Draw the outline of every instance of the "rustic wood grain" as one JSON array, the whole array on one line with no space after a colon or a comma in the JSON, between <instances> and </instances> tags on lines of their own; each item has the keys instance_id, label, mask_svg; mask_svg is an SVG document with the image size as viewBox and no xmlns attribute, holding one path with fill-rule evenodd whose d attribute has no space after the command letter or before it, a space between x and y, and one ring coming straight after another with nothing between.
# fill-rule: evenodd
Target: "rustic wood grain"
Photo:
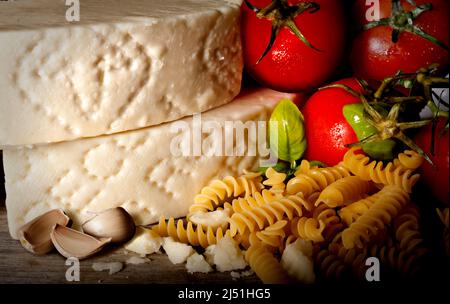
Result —
<instances>
[{"instance_id":1,"label":"rustic wood grain","mask_svg":"<svg viewBox=\"0 0 450 304\"><path fill-rule=\"evenodd\" d=\"M188 274L184 265L174 265L170 262L165 254L155 254L149 256L150 261L144 264L137 265L125 264L126 260L135 255L121 248L109 248L101 252L96 256L80 262L80 283L190 283L194 284L203 283L255 283L260 281L254 276L245 277L234 281L229 272L221 273L217 272L206 274ZM36 256L26 251L17 240L11 238L8 231L5 206L0 206L0 283L66 283L65 274L68 268L65 264L66 259L55 251L45 256ZM123 270L110 276L107 271L97 272L92 269L92 264L96 262L117 262L121 262L125 265Z\"/></svg>"}]
</instances>

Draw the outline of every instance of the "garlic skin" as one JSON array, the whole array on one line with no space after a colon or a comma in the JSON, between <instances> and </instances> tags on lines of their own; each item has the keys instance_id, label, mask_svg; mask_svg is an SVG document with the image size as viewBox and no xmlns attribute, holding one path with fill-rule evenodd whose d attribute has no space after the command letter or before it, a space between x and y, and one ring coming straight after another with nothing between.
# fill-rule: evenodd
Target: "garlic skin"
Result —
<instances>
[{"instance_id":1,"label":"garlic skin","mask_svg":"<svg viewBox=\"0 0 450 304\"><path fill-rule=\"evenodd\" d=\"M126 210L121 207L111 208L97 214L82 225L83 232L98 238L111 238L111 243L123 243L129 240L134 236L136 228L132 217Z\"/></svg>"},{"instance_id":2,"label":"garlic skin","mask_svg":"<svg viewBox=\"0 0 450 304\"><path fill-rule=\"evenodd\" d=\"M51 238L53 244L60 254L67 258L73 257L80 259L84 259L89 257L95 254L101 250L104 246L111 242L111 238L105 238L97 239L92 236L83 233L76 230L59 225L56 225L50 234Z\"/></svg>"},{"instance_id":3,"label":"garlic skin","mask_svg":"<svg viewBox=\"0 0 450 304\"><path fill-rule=\"evenodd\" d=\"M20 228L18 232L20 242L25 249L32 253L39 255L43 255L51 251L54 247L50 235L55 225L67 226L71 219L60 209L54 209L35 218Z\"/></svg>"}]
</instances>

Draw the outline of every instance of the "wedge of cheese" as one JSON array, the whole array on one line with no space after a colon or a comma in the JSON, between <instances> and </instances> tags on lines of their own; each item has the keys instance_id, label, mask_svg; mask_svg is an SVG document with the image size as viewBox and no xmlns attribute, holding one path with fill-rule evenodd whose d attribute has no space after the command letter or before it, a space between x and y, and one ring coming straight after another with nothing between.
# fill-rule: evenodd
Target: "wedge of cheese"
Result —
<instances>
[{"instance_id":1,"label":"wedge of cheese","mask_svg":"<svg viewBox=\"0 0 450 304\"><path fill-rule=\"evenodd\" d=\"M266 121L277 102L283 98L296 98L294 94L281 93L265 89L257 89L250 92L243 93L233 102L202 114L201 119L202 127L209 122L216 126L215 131L207 131L203 128L201 135L195 130L194 123L199 117L189 117L181 120L130 132L47 145L6 149L3 153L7 197L6 203L10 232L13 237L17 237L17 228L37 216L53 208L63 208L77 225L81 223L95 212L113 207L122 206L133 216L137 224L142 225L156 222L161 215L179 217L186 215L195 195L213 178L222 178L227 175L241 175L243 169L254 168L259 165L258 156L251 156L249 145L256 146L257 137L241 141L237 140L236 128L226 128L227 124ZM232 144L236 151L231 155L239 155L238 148L243 148L244 156L213 156L221 153L211 153L226 139L233 138ZM200 155L194 150L194 137L200 138L202 147ZM187 143L193 143L188 150L174 149L174 147L188 147ZM224 134L219 138L217 130Z\"/></svg>"},{"instance_id":2,"label":"wedge of cheese","mask_svg":"<svg viewBox=\"0 0 450 304\"><path fill-rule=\"evenodd\" d=\"M65 15L73 12L65 0L23 0L15 2L0 1L0 146L20 145L57 142L133 130L171 121L220 106L230 101L239 93L243 66L239 30L239 4L233 1L219 0L85 0L81 1L79 22L68 22Z\"/></svg>"}]
</instances>

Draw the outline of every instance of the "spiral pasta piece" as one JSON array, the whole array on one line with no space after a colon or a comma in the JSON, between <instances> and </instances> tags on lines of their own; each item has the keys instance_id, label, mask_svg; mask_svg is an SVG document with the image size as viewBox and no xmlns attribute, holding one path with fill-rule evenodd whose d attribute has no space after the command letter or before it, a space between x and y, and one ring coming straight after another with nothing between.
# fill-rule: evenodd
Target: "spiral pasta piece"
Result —
<instances>
[{"instance_id":1,"label":"spiral pasta piece","mask_svg":"<svg viewBox=\"0 0 450 304\"><path fill-rule=\"evenodd\" d=\"M243 234L247 229L251 232L264 229L264 228L273 224L277 221L281 220L285 218L291 219L297 216L302 216L305 210L311 210L312 206L305 200L301 194L284 197L252 209L242 210L242 212L237 212L232 215L230 219L230 228L233 235L237 232Z\"/></svg>"},{"instance_id":2,"label":"spiral pasta piece","mask_svg":"<svg viewBox=\"0 0 450 304\"><path fill-rule=\"evenodd\" d=\"M368 193L372 190L372 183L363 180L356 176L349 176L338 180L325 188L321 193L315 205L324 204L331 208L334 208L340 206L344 206L359 199L363 196Z\"/></svg>"},{"instance_id":3,"label":"spiral pasta piece","mask_svg":"<svg viewBox=\"0 0 450 304\"><path fill-rule=\"evenodd\" d=\"M204 226L198 225L194 229L192 222L188 222L186 228L182 219L178 220L175 224L175 219L171 217L167 220L163 217L161 217L158 224L152 227L151 229L163 237L169 236L177 241L195 246L199 245L205 248L216 243L225 236L232 238L234 237L228 229L224 232L222 228L219 228L215 231L210 227L207 228L205 233Z\"/></svg>"},{"instance_id":4,"label":"spiral pasta piece","mask_svg":"<svg viewBox=\"0 0 450 304\"><path fill-rule=\"evenodd\" d=\"M298 175L307 173L311 170L313 169L317 169L319 167L315 166L311 166L311 163L308 161L304 159L302 160L301 160L300 164L297 168L296 173L295 171L294 176L298 176Z\"/></svg>"},{"instance_id":5,"label":"spiral pasta piece","mask_svg":"<svg viewBox=\"0 0 450 304\"><path fill-rule=\"evenodd\" d=\"M199 194L195 196L193 205L189 209L188 217L194 213L199 212L206 212L214 210L217 207L222 205L225 200L236 198L242 196L248 196L260 191L262 189L261 178L260 174L253 173L249 173L237 178L230 176L228 176L221 180L212 180L209 185L203 188Z\"/></svg>"},{"instance_id":6,"label":"spiral pasta piece","mask_svg":"<svg viewBox=\"0 0 450 304\"><path fill-rule=\"evenodd\" d=\"M271 191L265 189L261 192L256 192L252 195L245 197L237 198L233 200L230 205L227 201L224 205L224 209L231 209L233 213L238 212L242 212L245 210L249 210L274 201L282 197Z\"/></svg>"},{"instance_id":7,"label":"spiral pasta piece","mask_svg":"<svg viewBox=\"0 0 450 304\"><path fill-rule=\"evenodd\" d=\"M415 170L419 168L422 164L424 160L418 153L412 150L405 150L404 152L400 153L399 154L396 159L393 160L394 165L397 167L401 167L407 170Z\"/></svg>"},{"instance_id":8,"label":"spiral pasta piece","mask_svg":"<svg viewBox=\"0 0 450 304\"><path fill-rule=\"evenodd\" d=\"M322 233L323 236L326 241L330 241L335 237L337 233L341 232L344 227L335 209L329 207L324 204L321 204L313 210L312 216L319 221L323 221L325 228Z\"/></svg>"},{"instance_id":9,"label":"spiral pasta piece","mask_svg":"<svg viewBox=\"0 0 450 304\"><path fill-rule=\"evenodd\" d=\"M263 185L267 186L271 186L270 190L276 193L283 194L286 186L284 182L287 176L285 173L280 173L271 167L266 170L266 174L265 174L267 178L263 183Z\"/></svg>"},{"instance_id":10,"label":"spiral pasta piece","mask_svg":"<svg viewBox=\"0 0 450 304\"><path fill-rule=\"evenodd\" d=\"M286 227L288 223L286 220L281 220L268 227L261 231L256 232L256 237L265 245L278 248L282 251L283 244L284 246L283 241L286 236L285 226Z\"/></svg>"},{"instance_id":11,"label":"spiral pasta piece","mask_svg":"<svg viewBox=\"0 0 450 304\"><path fill-rule=\"evenodd\" d=\"M393 162L389 162L386 166L380 161L370 161L370 158L362 154L356 154L358 148L351 148L344 156L344 165L355 175L366 181L372 181L379 184L390 185L395 185L403 189L409 193L411 193L413 187L418 180L420 176L419 174L413 174L413 170L407 169L402 166L396 166Z\"/></svg>"},{"instance_id":12,"label":"spiral pasta piece","mask_svg":"<svg viewBox=\"0 0 450 304\"><path fill-rule=\"evenodd\" d=\"M301 217L299 218L295 218L291 220L291 231L293 235L297 237L305 240L309 240L315 242L321 242L325 240L322 234L325 228L325 224L322 220L318 220L314 218Z\"/></svg>"},{"instance_id":13,"label":"spiral pasta piece","mask_svg":"<svg viewBox=\"0 0 450 304\"><path fill-rule=\"evenodd\" d=\"M350 268L355 277L362 279L364 279L367 268L365 262L367 258L367 254L366 250L359 250L355 248L349 249L345 248L342 244L336 243L331 243L328 248L330 252L339 258L342 263Z\"/></svg>"},{"instance_id":14,"label":"spiral pasta piece","mask_svg":"<svg viewBox=\"0 0 450 304\"><path fill-rule=\"evenodd\" d=\"M262 281L263 283L268 284L284 284L289 282L289 277L287 273L283 268L280 263L277 259L265 246L259 245L254 245L249 247L245 254L245 258L251 268Z\"/></svg>"},{"instance_id":15,"label":"spiral pasta piece","mask_svg":"<svg viewBox=\"0 0 450 304\"><path fill-rule=\"evenodd\" d=\"M413 275L420 271L420 261L425 251L418 252L417 254L409 254L406 252L399 249L394 245L392 240L389 238L385 244L379 245L375 244L371 246L367 249L368 256L372 256L377 257L380 261L380 263L387 266L393 270L395 270L402 274L407 275Z\"/></svg>"},{"instance_id":16,"label":"spiral pasta piece","mask_svg":"<svg viewBox=\"0 0 450 304\"><path fill-rule=\"evenodd\" d=\"M343 208L339 211L339 215L344 223L348 226L350 225L362 215L369 210L369 209L379 198L381 194L378 191L377 193L353 203Z\"/></svg>"},{"instance_id":17,"label":"spiral pasta piece","mask_svg":"<svg viewBox=\"0 0 450 304\"><path fill-rule=\"evenodd\" d=\"M419 230L419 210L414 205L410 204L408 207L404 208L404 210L395 218L394 223L395 234L396 238L399 242L400 250L410 253L415 251L422 245L423 241L421 234Z\"/></svg>"},{"instance_id":18,"label":"spiral pasta piece","mask_svg":"<svg viewBox=\"0 0 450 304\"><path fill-rule=\"evenodd\" d=\"M348 267L344 264L340 258L326 249L321 250L315 255L314 262L317 268L319 268L321 273L328 279L334 278L336 279L340 279L346 275Z\"/></svg>"},{"instance_id":19,"label":"spiral pasta piece","mask_svg":"<svg viewBox=\"0 0 450 304\"><path fill-rule=\"evenodd\" d=\"M339 165L333 167L321 168L315 168L307 170L303 169L302 173L297 174L296 176L288 181L286 188L286 192L289 194L295 194L299 192L303 193L306 198L314 192L323 190L327 186L340 179L347 176L351 176L349 172L343 165L339 164Z\"/></svg>"},{"instance_id":20,"label":"spiral pasta piece","mask_svg":"<svg viewBox=\"0 0 450 304\"><path fill-rule=\"evenodd\" d=\"M350 249L356 246L357 247L361 248L375 236L376 236L379 231L384 229L385 225L389 224L391 221L409 201L409 195L402 189L396 186L387 186L380 191L380 198L375 202L371 208L347 228L342 232L342 241L345 248Z\"/></svg>"}]
</instances>

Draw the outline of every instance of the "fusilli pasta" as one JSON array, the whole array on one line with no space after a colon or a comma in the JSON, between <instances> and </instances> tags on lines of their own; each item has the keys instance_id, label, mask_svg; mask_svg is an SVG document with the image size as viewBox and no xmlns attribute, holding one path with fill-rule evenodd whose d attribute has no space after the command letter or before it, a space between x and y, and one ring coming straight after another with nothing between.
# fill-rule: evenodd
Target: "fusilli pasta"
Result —
<instances>
[{"instance_id":1,"label":"fusilli pasta","mask_svg":"<svg viewBox=\"0 0 450 304\"><path fill-rule=\"evenodd\" d=\"M289 194L295 194L299 192L303 193L306 198L314 192L323 190L324 188L337 180L350 175L349 171L342 165L338 165L334 167L324 168L315 168L307 170L303 169L302 173L297 174L296 176L288 181L286 188L286 192Z\"/></svg>"},{"instance_id":2,"label":"fusilli pasta","mask_svg":"<svg viewBox=\"0 0 450 304\"><path fill-rule=\"evenodd\" d=\"M302 216L305 210L311 210L312 206L305 200L301 194L284 197L260 206L247 210L242 210L242 212L237 212L232 215L230 219L230 228L233 234L237 232L243 234L248 228L251 233L252 231L265 229L264 228L273 224L277 221L281 220L285 218L292 219L296 216Z\"/></svg>"},{"instance_id":3,"label":"fusilli pasta","mask_svg":"<svg viewBox=\"0 0 450 304\"><path fill-rule=\"evenodd\" d=\"M216 244L219 240L225 236L234 237L231 234L230 230L223 231L222 228L218 228L215 232L211 227L206 228L206 233L202 225L198 225L194 229L192 222L188 222L186 228L182 219L178 220L176 224L174 218L169 218L167 222L165 218L161 217L158 224L152 227L152 230L156 232L159 235L163 237L169 236L178 241L183 243L190 244L194 246L201 245L204 249L210 245Z\"/></svg>"},{"instance_id":4,"label":"fusilli pasta","mask_svg":"<svg viewBox=\"0 0 450 304\"><path fill-rule=\"evenodd\" d=\"M409 198L408 194L403 190L396 186L387 186L381 190L380 197L373 205L370 209L343 231L342 236L343 245L348 249L355 247L355 246L361 248L386 225L390 223L391 221L408 202Z\"/></svg>"},{"instance_id":5,"label":"fusilli pasta","mask_svg":"<svg viewBox=\"0 0 450 304\"><path fill-rule=\"evenodd\" d=\"M280 263L277 259L265 246L259 245L254 245L249 247L245 254L245 258L248 263L262 281L263 283L270 284L284 284L290 282L289 277L287 273L283 268Z\"/></svg>"},{"instance_id":6,"label":"fusilli pasta","mask_svg":"<svg viewBox=\"0 0 450 304\"><path fill-rule=\"evenodd\" d=\"M315 242L321 242L325 240L322 234L325 228L325 224L322 220L318 220L314 218L301 217L299 218L293 218L291 221L291 231L293 235L297 237L305 240L309 240Z\"/></svg>"},{"instance_id":7,"label":"fusilli pasta","mask_svg":"<svg viewBox=\"0 0 450 304\"><path fill-rule=\"evenodd\" d=\"M395 185L403 189L409 193L412 191L412 188L418 180L420 176L419 174L413 174L413 170L406 169L402 166L396 166L393 161L385 165L380 161L371 161L370 158L362 154L356 154L358 148L351 148L344 156L344 165L354 174L364 180L386 185Z\"/></svg>"},{"instance_id":8,"label":"fusilli pasta","mask_svg":"<svg viewBox=\"0 0 450 304\"><path fill-rule=\"evenodd\" d=\"M242 212L245 210L249 210L274 201L283 197L275 193L264 188L261 193L257 192L250 196L234 199L232 203L230 204L226 202L224 205L224 208L231 209L233 213L238 212Z\"/></svg>"},{"instance_id":9,"label":"fusilli pasta","mask_svg":"<svg viewBox=\"0 0 450 304\"><path fill-rule=\"evenodd\" d=\"M317 198L316 206L322 203L327 205L329 207L334 208L340 206L344 206L357 200L361 198L372 190L372 183L363 180L356 176L349 176L338 180L325 188L321 193L318 199Z\"/></svg>"},{"instance_id":10,"label":"fusilli pasta","mask_svg":"<svg viewBox=\"0 0 450 304\"><path fill-rule=\"evenodd\" d=\"M363 214L368 211L371 206L378 200L380 196L380 192L379 192L353 203L343 208L338 212L343 222L348 226L350 225Z\"/></svg>"},{"instance_id":11,"label":"fusilli pasta","mask_svg":"<svg viewBox=\"0 0 450 304\"><path fill-rule=\"evenodd\" d=\"M415 170L419 168L422 164L424 160L418 153L412 150L406 150L402 153L399 153L399 154L396 159L393 160L394 165L397 167L402 167L407 170Z\"/></svg>"},{"instance_id":12,"label":"fusilli pasta","mask_svg":"<svg viewBox=\"0 0 450 304\"><path fill-rule=\"evenodd\" d=\"M193 205L189 209L188 217L192 214L198 212L206 212L214 210L216 207L220 206L227 200L236 198L242 196L249 196L261 190L262 189L261 178L260 174L254 173L250 173L236 178L229 176L226 177L222 180L214 180L207 186L203 188L199 194L195 196Z\"/></svg>"},{"instance_id":13,"label":"fusilli pasta","mask_svg":"<svg viewBox=\"0 0 450 304\"><path fill-rule=\"evenodd\" d=\"M287 176L285 173L280 173L276 171L272 168L268 168L266 171L266 175L267 179L262 183L267 186L271 186L270 190L276 193L283 194L286 186L284 182Z\"/></svg>"},{"instance_id":14,"label":"fusilli pasta","mask_svg":"<svg viewBox=\"0 0 450 304\"><path fill-rule=\"evenodd\" d=\"M410 204L403 209L399 215L395 218L394 222L395 236L399 243L400 250L404 251L407 253L416 252L421 246L423 242L419 229L419 211L414 204Z\"/></svg>"},{"instance_id":15,"label":"fusilli pasta","mask_svg":"<svg viewBox=\"0 0 450 304\"><path fill-rule=\"evenodd\" d=\"M256 232L256 235L259 240L264 244L269 246L279 248L282 252L283 244L284 246L283 241L286 236L285 226L286 227L288 223L286 220L281 220L277 222L261 231Z\"/></svg>"}]
</instances>

